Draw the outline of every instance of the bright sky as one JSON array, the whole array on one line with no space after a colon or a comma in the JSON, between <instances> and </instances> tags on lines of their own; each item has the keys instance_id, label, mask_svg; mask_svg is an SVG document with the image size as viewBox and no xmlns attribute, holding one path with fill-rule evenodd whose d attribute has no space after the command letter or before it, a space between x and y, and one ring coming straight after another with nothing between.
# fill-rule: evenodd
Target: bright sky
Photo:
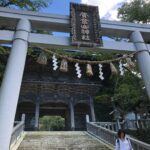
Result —
<instances>
[{"instance_id":1,"label":"bright sky","mask_svg":"<svg viewBox=\"0 0 150 150\"><path fill-rule=\"evenodd\" d=\"M44 12L53 13L58 14L69 15L69 3L71 2L82 3L91 5L95 5L99 7L99 9L100 17L106 19L113 20L117 20L117 8L121 6L123 2L126 2L131 0L53 0L53 2L49 7L49 8L41 10Z\"/></svg>"},{"instance_id":2,"label":"bright sky","mask_svg":"<svg viewBox=\"0 0 150 150\"><path fill-rule=\"evenodd\" d=\"M89 4L91 5L95 5L99 7L99 9L100 17L106 19L113 20L117 20L117 10L124 2L128 2L131 0L81 0L81 3Z\"/></svg>"},{"instance_id":3,"label":"bright sky","mask_svg":"<svg viewBox=\"0 0 150 150\"><path fill-rule=\"evenodd\" d=\"M46 9L41 10L44 12L51 13L66 15L69 15L70 9L70 2L81 3L81 0L51 0L53 1L51 5Z\"/></svg>"}]
</instances>

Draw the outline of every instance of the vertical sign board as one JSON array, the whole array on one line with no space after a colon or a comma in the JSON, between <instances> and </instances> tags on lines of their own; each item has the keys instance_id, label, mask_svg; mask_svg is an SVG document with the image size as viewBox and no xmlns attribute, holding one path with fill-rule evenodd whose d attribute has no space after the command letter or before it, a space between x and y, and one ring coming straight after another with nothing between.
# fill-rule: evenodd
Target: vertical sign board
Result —
<instances>
[{"instance_id":1,"label":"vertical sign board","mask_svg":"<svg viewBox=\"0 0 150 150\"><path fill-rule=\"evenodd\" d=\"M100 46L102 45L102 41L100 27L100 21L98 7L94 6L90 6L83 4L79 4L71 3L70 6L70 17L71 33L70 31L71 41L72 45L84 46L91 47L96 46Z\"/></svg>"}]
</instances>

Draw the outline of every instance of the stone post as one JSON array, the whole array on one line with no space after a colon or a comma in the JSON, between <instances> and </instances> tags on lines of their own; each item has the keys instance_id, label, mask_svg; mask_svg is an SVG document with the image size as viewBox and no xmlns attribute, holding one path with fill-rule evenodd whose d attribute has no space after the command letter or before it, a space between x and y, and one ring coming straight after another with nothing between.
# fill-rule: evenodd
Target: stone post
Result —
<instances>
[{"instance_id":1,"label":"stone post","mask_svg":"<svg viewBox=\"0 0 150 150\"><path fill-rule=\"evenodd\" d=\"M89 116L90 115L86 114L86 123L89 123L90 121Z\"/></svg>"},{"instance_id":2,"label":"stone post","mask_svg":"<svg viewBox=\"0 0 150 150\"><path fill-rule=\"evenodd\" d=\"M36 101L35 110L35 130L38 130L39 128L39 119L40 105L39 100Z\"/></svg>"},{"instance_id":3,"label":"stone post","mask_svg":"<svg viewBox=\"0 0 150 150\"><path fill-rule=\"evenodd\" d=\"M71 97L70 104L70 115L71 119L70 117L71 121L71 130L75 130L75 123L74 110L73 99Z\"/></svg>"},{"instance_id":4,"label":"stone post","mask_svg":"<svg viewBox=\"0 0 150 150\"><path fill-rule=\"evenodd\" d=\"M130 39L131 37L131 39L134 43L137 51L141 51L136 55L137 57L138 65L143 79L144 81L148 96L150 99L150 66L149 68L150 62L150 57L149 52L147 48L145 43L144 42L143 38L140 32L138 31L134 31L131 35Z\"/></svg>"},{"instance_id":5,"label":"stone post","mask_svg":"<svg viewBox=\"0 0 150 150\"><path fill-rule=\"evenodd\" d=\"M22 79L25 63L27 53L28 45L28 40L30 29L30 23L29 21L25 19L21 19L18 23L14 37L13 44L11 50L6 67L3 80L1 86L0 93L0 150L9 150L9 146L13 129L15 115L18 101L19 95Z\"/></svg>"},{"instance_id":6,"label":"stone post","mask_svg":"<svg viewBox=\"0 0 150 150\"><path fill-rule=\"evenodd\" d=\"M92 122L95 122L95 115L94 108L93 101L92 97L90 97L89 102L90 102L90 106L91 116Z\"/></svg>"},{"instance_id":7,"label":"stone post","mask_svg":"<svg viewBox=\"0 0 150 150\"><path fill-rule=\"evenodd\" d=\"M116 120L117 124L117 129L120 130L121 128L119 118Z\"/></svg>"},{"instance_id":8,"label":"stone post","mask_svg":"<svg viewBox=\"0 0 150 150\"><path fill-rule=\"evenodd\" d=\"M22 120L25 124L25 114L22 114L21 118L21 122Z\"/></svg>"}]
</instances>

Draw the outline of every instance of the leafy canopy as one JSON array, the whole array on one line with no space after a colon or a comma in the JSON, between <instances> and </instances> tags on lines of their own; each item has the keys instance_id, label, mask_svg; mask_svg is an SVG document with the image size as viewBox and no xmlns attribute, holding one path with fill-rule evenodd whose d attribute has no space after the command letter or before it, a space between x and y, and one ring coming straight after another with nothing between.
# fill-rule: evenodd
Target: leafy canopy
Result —
<instances>
[{"instance_id":1,"label":"leafy canopy","mask_svg":"<svg viewBox=\"0 0 150 150\"><path fill-rule=\"evenodd\" d=\"M140 23L146 23L150 22L150 1L148 0L134 0L129 3L127 3L127 2L123 4L121 8L118 9L118 18L119 18L123 21L129 22Z\"/></svg>"},{"instance_id":2,"label":"leafy canopy","mask_svg":"<svg viewBox=\"0 0 150 150\"><path fill-rule=\"evenodd\" d=\"M27 10L36 11L40 10L42 8L48 7L48 5L53 1L51 0L0 0L0 6L3 7L15 7Z\"/></svg>"},{"instance_id":3,"label":"leafy canopy","mask_svg":"<svg viewBox=\"0 0 150 150\"><path fill-rule=\"evenodd\" d=\"M95 98L95 102L97 103L101 103L101 105L106 105L109 107L113 105L114 102L115 105L116 106L122 110L123 114L126 114L131 111L138 112L141 106L141 103L145 103L148 99L147 95L145 91L142 87L144 86L141 78L138 77L130 72L126 71L124 76L119 76L116 78L111 78L108 82L103 88L100 92L98 96ZM113 103L112 100L112 98L113 99ZM98 113L97 111L96 113ZM107 113L109 113L108 111Z\"/></svg>"}]
</instances>

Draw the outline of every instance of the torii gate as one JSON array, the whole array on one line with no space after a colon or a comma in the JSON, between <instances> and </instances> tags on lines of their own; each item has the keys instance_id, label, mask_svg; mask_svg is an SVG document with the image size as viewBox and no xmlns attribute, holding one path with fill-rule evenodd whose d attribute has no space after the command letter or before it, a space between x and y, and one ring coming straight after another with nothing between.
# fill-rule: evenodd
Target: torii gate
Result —
<instances>
[{"instance_id":1,"label":"torii gate","mask_svg":"<svg viewBox=\"0 0 150 150\"><path fill-rule=\"evenodd\" d=\"M5 74L1 85L0 94L0 150L8 150L11 137L16 109L20 90L27 52L29 43L30 46L39 45L47 47L54 47L69 48L73 49L77 48L70 45L70 38L66 37L57 37L50 35L31 33L31 29L40 29L44 30L49 29L52 31L65 32L69 32L69 16L58 15L42 13L26 11L11 10L11 9L0 7L0 26L5 26L13 28L16 28L16 31L0 30L0 40L2 44L12 42L12 46L11 50L5 71ZM150 62L150 58L149 54L150 44L146 44L144 41L150 40L150 25L144 25L129 23L101 20L102 32L104 36L114 36L126 38L130 38L132 42L128 43L127 42L107 41L103 41L103 47L90 48L91 50L95 51L101 51L106 52L111 51L126 52L130 52L141 51L137 55L137 59L139 66L146 88L149 97L150 99L150 70L149 66ZM81 47L79 48L88 50L89 48Z\"/></svg>"}]
</instances>

